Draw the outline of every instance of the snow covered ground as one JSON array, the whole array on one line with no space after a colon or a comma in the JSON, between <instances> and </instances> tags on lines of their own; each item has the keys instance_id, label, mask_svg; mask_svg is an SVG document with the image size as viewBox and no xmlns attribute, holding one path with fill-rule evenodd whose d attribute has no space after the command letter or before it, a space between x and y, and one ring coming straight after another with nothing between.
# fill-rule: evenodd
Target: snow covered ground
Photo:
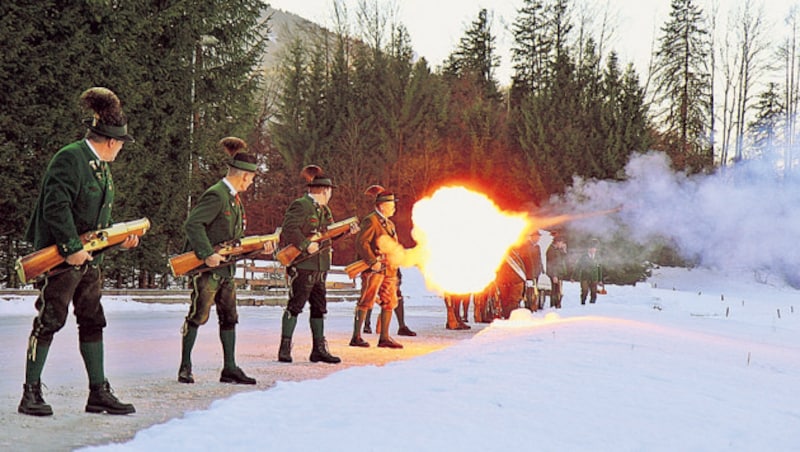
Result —
<instances>
[{"instance_id":1,"label":"snow covered ground","mask_svg":"<svg viewBox=\"0 0 800 452\"><path fill-rule=\"evenodd\" d=\"M307 363L308 329L298 326L294 365L275 364L279 307L244 308L240 345L271 339L268 348L244 352L240 364L260 379L256 390L242 390L197 409L168 414L133 433L71 445L106 444L82 449L107 451L210 450L343 451L526 450L657 451L694 450L777 451L800 450L800 293L761 275L661 268L645 285L609 286L596 305L579 305L577 284L567 283L563 310L516 311L509 320L474 326L468 336L445 330L442 300L426 290L417 271L404 270L404 291L407 297L408 323L422 334L416 338L401 338L406 345L400 362L388 350L347 348L353 303L332 303L327 328L331 349L351 365L334 366ZM137 403L137 415L116 417L80 413L85 397L85 376L76 349L67 357L54 354L43 375L50 388L81 387L71 395L75 406L61 407L62 397L44 392L57 414L52 418L38 419L15 414L22 380L24 343L32 311L29 300L0 301L0 336L6 345L0 353L5 364L0 387L7 401L0 438L0 448L27 449L26 436L45 435L66 418L125 430L159 406L144 401L179 393L182 400L218 390L219 348L214 324L201 329L195 356L208 358L196 373L198 385L180 385L174 382L178 356L177 332L185 305L144 305L117 300L105 301L109 313L107 373L120 399ZM130 394L138 379L163 379L155 394ZM66 348L77 349L69 325L55 339ZM54 433L50 450L65 450ZM280 378L289 369L302 369L302 375ZM25 322L11 321L25 315Z\"/></svg>"}]
</instances>

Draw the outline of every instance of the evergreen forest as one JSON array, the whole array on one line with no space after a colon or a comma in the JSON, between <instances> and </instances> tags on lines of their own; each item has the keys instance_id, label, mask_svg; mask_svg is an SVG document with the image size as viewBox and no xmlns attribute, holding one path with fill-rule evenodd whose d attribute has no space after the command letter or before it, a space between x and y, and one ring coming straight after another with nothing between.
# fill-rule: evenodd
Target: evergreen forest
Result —
<instances>
[{"instance_id":1,"label":"evergreen forest","mask_svg":"<svg viewBox=\"0 0 800 452\"><path fill-rule=\"evenodd\" d=\"M444 184L458 182L484 192L506 210L536 212L578 179L618 180L633 153L666 152L675 169L689 174L717 172L746 159L773 158L786 178L793 172L796 110L800 93L796 13L790 13L793 34L768 33L760 13L747 2L726 20L700 8L695 0L673 0L654 43L651 68L641 75L608 45L609 30L577 0L523 0L511 25L513 77L508 87L498 83L497 26L489 9L479 10L446 60L434 64L416 56L409 33L379 0L365 0L349 12L336 0L334 24L277 34L268 2L257 0L21 0L0 4L0 204L0 287L19 287L13 262L33 250L23 237L48 161L59 148L84 136L77 97L90 86L106 86L119 95L136 142L127 144L113 165L117 194L115 222L147 217L153 225L139 247L104 261L109 287L166 287L174 282L165 261L184 249L183 222L196 197L225 174L227 156L216 146L221 137L236 136L246 139L262 170L245 197L248 235L272 233L280 224L288 204L306 190L299 174L304 165L317 164L338 184L331 205L336 219L364 215L373 208L363 189L376 183L395 191L401 200L395 218L403 245L412 246L410 210L414 202ZM345 265L355 259L351 240L337 241L334 264ZM279 34L283 40L280 53L264 59Z\"/></svg>"}]
</instances>

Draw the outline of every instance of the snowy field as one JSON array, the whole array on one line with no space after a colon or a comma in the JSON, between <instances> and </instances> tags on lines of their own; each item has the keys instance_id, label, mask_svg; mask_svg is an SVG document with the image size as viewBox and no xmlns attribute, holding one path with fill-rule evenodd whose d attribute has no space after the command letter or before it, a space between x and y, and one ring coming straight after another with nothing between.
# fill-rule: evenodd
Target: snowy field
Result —
<instances>
[{"instance_id":1,"label":"snowy field","mask_svg":"<svg viewBox=\"0 0 800 452\"><path fill-rule=\"evenodd\" d=\"M172 415L125 435L97 438L68 448L109 451L212 450L338 451L541 450L631 451L800 450L800 293L762 275L662 268L648 282L634 286L609 286L596 305L579 305L577 284L567 283L563 310L516 311L510 320L475 326L467 336L443 329L444 311L440 298L426 290L417 271L403 272L409 325L422 333L416 338L398 338L407 345L399 362L373 346L363 351L348 347L353 303L332 303L327 329L332 351L353 362L354 353L365 353L371 360L341 367L307 363L308 344L295 347L295 364L274 364L278 338L270 339L274 348L246 354L239 363L260 379L258 387L209 402L209 406ZM109 314L107 372L120 399L137 403L137 414L123 418L80 413L86 390L74 391L73 413L66 413L51 388L86 385L77 349L68 360L55 353L45 369L46 398L57 413L53 418L39 419L15 414L22 381L24 342L32 311L29 300L0 301L0 334L7 345L3 350L4 374L0 387L8 403L1 420L33 435L45 435L61 418L74 418L74 422L102 423L123 430L147 415L147 394L130 394L136 379L164 379L160 391L194 397L218 387L219 348L215 325L202 328L195 356L211 355L196 373L200 383L192 386L174 383L179 347L177 333L185 305L144 305L109 298L105 304ZM243 308L239 343L246 344L277 335L279 307ZM19 432L0 432L0 447L29 450ZM70 324L55 339L64 348L76 349ZM20 337L8 338L10 320L25 316L24 326L12 327ZM308 329L298 325L295 342L310 343ZM289 368L305 370L284 382L279 374ZM53 434L50 450L65 450ZM127 326L126 318L136 318L137 329ZM144 359L133 367L128 354ZM274 382L261 387L271 374Z\"/></svg>"}]
</instances>

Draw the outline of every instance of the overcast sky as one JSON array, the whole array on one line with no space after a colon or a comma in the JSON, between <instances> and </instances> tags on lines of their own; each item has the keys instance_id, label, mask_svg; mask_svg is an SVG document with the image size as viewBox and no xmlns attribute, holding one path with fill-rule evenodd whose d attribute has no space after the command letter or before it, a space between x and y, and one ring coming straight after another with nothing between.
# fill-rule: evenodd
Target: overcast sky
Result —
<instances>
[{"instance_id":1,"label":"overcast sky","mask_svg":"<svg viewBox=\"0 0 800 452\"><path fill-rule=\"evenodd\" d=\"M510 60L508 52L511 44L510 29L523 0L378 0L380 5L395 5L401 22L408 28L414 49L427 58L432 67L438 66L453 50L469 25L476 19L480 8L486 8L493 16L493 29L497 38L497 48L502 59L497 75L498 80L505 85L510 78ZM600 27L604 11L608 11L610 28L613 32L610 46L617 51L623 64L633 62L641 76L645 74L653 41L660 34L658 30L668 18L670 0L575 0L579 4L587 4L597 21L596 27ZM333 0L271 0L272 7L297 14L322 25L331 24ZM781 35L783 20L791 5L798 5L797 0L749 0L756 7L763 5L766 23L765 30L780 31L773 35ZM712 2L719 5L718 28L724 28L730 12L743 6L747 0L698 0L697 4L706 11L710 10ZM343 0L350 11L354 12L360 0Z\"/></svg>"}]
</instances>

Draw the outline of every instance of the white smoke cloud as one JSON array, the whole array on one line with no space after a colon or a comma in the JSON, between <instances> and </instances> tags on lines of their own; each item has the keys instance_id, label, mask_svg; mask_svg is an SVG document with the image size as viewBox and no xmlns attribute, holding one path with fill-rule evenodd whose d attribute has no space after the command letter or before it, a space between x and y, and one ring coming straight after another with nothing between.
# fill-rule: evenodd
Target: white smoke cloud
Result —
<instances>
[{"instance_id":1,"label":"white smoke cloud","mask_svg":"<svg viewBox=\"0 0 800 452\"><path fill-rule=\"evenodd\" d=\"M794 285L800 285L800 184L788 178L784 180L774 168L758 161L748 161L714 174L689 176L673 171L665 154L653 152L634 156L626 167L625 181L602 181L576 180L572 189L563 196L552 201L553 206L571 213L591 212L621 207L619 212L609 215L577 220L567 226L571 229L610 240L621 229L626 229L630 240L645 246L661 238L672 242L683 257L695 260L700 265L722 269L746 269L777 274Z\"/></svg>"}]
</instances>

